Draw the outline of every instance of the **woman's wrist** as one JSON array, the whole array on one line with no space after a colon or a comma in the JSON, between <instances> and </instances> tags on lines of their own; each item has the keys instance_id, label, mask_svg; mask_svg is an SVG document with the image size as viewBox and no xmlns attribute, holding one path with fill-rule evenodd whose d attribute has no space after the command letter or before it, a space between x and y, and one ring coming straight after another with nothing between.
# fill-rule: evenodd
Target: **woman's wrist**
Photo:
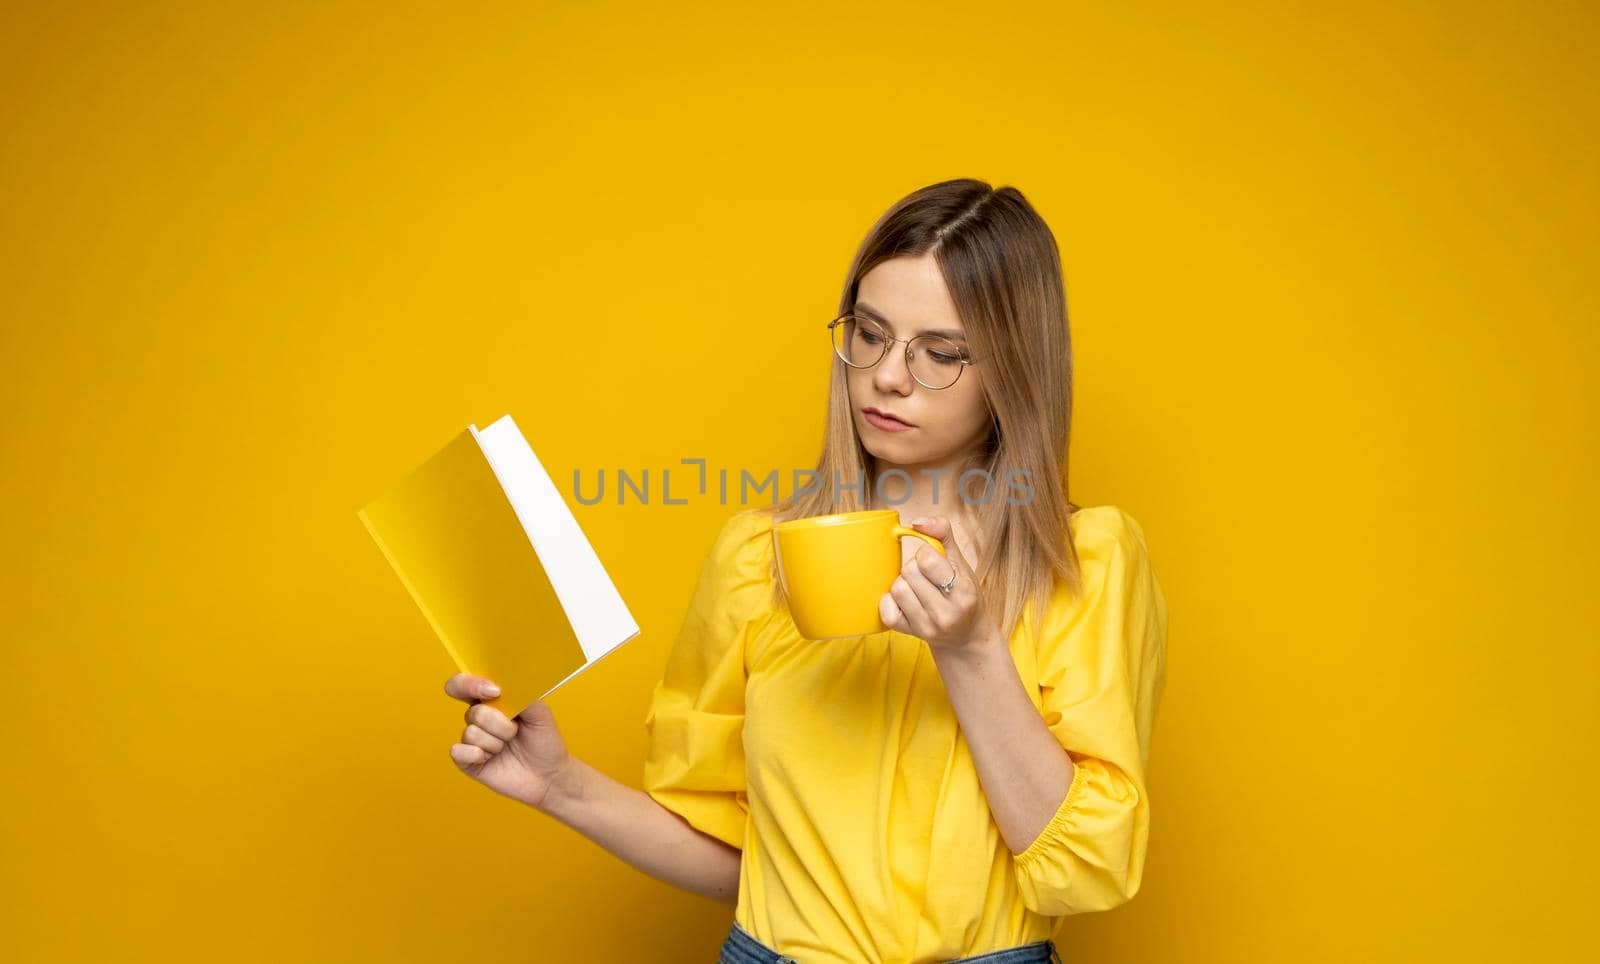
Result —
<instances>
[{"instance_id":1,"label":"woman's wrist","mask_svg":"<svg viewBox=\"0 0 1600 964\"><path fill-rule=\"evenodd\" d=\"M535 804L529 803L536 809L563 822L567 822L566 818L582 800L585 790L588 766L574 756L568 755L563 764L550 778L542 800Z\"/></svg>"}]
</instances>

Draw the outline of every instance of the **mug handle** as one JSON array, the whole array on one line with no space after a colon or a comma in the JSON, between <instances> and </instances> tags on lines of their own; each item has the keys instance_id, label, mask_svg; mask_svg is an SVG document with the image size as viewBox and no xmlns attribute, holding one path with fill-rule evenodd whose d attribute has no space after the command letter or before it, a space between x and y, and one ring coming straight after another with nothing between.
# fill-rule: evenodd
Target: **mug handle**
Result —
<instances>
[{"instance_id":1,"label":"mug handle","mask_svg":"<svg viewBox=\"0 0 1600 964\"><path fill-rule=\"evenodd\" d=\"M942 555L948 556L945 549L940 541L928 534L906 526L896 525L893 533L898 537L912 536L924 540L934 547Z\"/></svg>"}]
</instances>

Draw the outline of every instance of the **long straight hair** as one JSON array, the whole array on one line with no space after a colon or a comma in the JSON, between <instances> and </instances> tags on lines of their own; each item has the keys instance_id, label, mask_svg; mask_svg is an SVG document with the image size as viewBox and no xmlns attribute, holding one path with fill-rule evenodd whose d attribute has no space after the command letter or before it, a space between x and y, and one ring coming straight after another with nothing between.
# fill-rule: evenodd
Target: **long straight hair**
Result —
<instances>
[{"instance_id":1,"label":"long straight hair","mask_svg":"<svg viewBox=\"0 0 1600 964\"><path fill-rule=\"evenodd\" d=\"M987 610L997 614L1006 641L1031 603L1035 626L1048 605L1058 577L1074 599L1081 593L1080 568L1068 521L1077 508L1068 498L1068 458L1072 401L1072 357L1061 265L1054 235L1019 190L963 177L917 189L890 207L870 229L849 266L838 313L854 308L860 279L879 263L897 257L933 254L982 370L983 394L994 418L987 439L954 476L961 481L979 531L971 534L979 558L971 560ZM776 522L869 508L864 496L879 484L852 418L844 362L833 356L824 440L815 471L817 484L765 508ZM962 474L973 468L985 469L986 496L971 495ZM1020 475L1032 491L1019 499L1003 487ZM787 607L774 560L772 570L775 604Z\"/></svg>"}]
</instances>

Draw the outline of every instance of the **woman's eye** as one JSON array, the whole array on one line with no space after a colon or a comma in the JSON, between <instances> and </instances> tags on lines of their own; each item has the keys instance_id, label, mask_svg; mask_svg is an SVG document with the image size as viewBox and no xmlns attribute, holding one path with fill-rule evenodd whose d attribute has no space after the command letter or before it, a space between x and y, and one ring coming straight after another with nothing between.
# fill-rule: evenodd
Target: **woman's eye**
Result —
<instances>
[{"instance_id":1,"label":"woman's eye","mask_svg":"<svg viewBox=\"0 0 1600 964\"><path fill-rule=\"evenodd\" d=\"M927 357L936 362L942 364L953 364L959 361L958 357L935 351L929 351Z\"/></svg>"},{"instance_id":2,"label":"woman's eye","mask_svg":"<svg viewBox=\"0 0 1600 964\"><path fill-rule=\"evenodd\" d=\"M875 345L881 343L881 338L877 333L871 332L863 331L858 333L859 338L868 344Z\"/></svg>"}]
</instances>

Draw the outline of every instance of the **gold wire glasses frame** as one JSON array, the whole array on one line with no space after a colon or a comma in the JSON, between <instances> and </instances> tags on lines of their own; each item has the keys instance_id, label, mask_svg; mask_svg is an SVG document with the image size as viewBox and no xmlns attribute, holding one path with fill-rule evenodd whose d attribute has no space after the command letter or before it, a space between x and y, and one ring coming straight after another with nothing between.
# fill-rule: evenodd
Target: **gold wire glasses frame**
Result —
<instances>
[{"instance_id":1,"label":"gold wire glasses frame","mask_svg":"<svg viewBox=\"0 0 1600 964\"><path fill-rule=\"evenodd\" d=\"M847 311L827 324L836 356L848 366L859 369L871 368L884 359L893 343L904 343L908 370L918 383L931 390L942 390L952 386L964 370L979 358L954 341L939 335L918 335L908 339L894 338L875 320Z\"/></svg>"}]
</instances>

